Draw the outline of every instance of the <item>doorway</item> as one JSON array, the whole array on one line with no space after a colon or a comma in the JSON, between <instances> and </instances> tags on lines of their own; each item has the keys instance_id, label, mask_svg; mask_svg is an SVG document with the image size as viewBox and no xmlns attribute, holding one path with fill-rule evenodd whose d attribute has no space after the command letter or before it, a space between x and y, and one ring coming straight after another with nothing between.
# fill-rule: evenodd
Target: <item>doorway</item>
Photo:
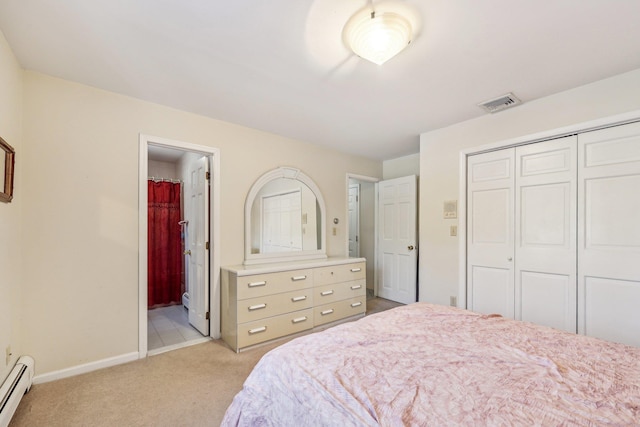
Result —
<instances>
[{"instance_id":1,"label":"doorway","mask_svg":"<svg viewBox=\"0 0 640 427\"><path fill-rule=\"evenodd\" d=\"M380 272L377 284L377 293L380 297L405 304L417 302L417 175L410 175L381 181L377 184L378 194L377 206L378 206L377 240L378 260L377 268Z\"/></svg>"},{"instance_id":2,"label":"doorway","mask_svg":"<svg viewBox=\"0 0 640 427\"><path fill-rule=\"evenodd\" d=\"M217 149L140 134L139 233L139 358L220 337L219 296L219 154ZM174 289L172 297L166 301L152 299L149 280L156 274L149 274L148 262L158 254L149 245L149 236L153 236L154 231L148 231L155 219L150 217L148 188L169 182L179 192L180 215L171 217L177 220L162 226L180 234L180 245L177 262L183 267L172 286L183 288L179 290Z\"/></svg>"},{"instance_id":3,"label":"doorway","mask_svg":"<svg viewBox=\"0 0 640 427\"><path fill-rule=\"evenodd\" d=\"M367 259L367 299L379 297L402 304L407 304L417 301L417 177L413 175L381 181L377 178L351 174L347 174L346 184L347 204L346 213L347 223L345 252L349 257L357 256Z\"/></svg>"},{"instance_id":4,"label":"doorway","mask_svg":"<svg viewBox=\"0 0 640 427\"><path fill-rule=\"evenodd\" d=\"M376 281L376 223L377 219L376 198L376 183L380 180L377 178L352 174L347 174L346 184L347 198L347 239L345 251L349 257L360 257L366 259L367 295L368 300L377 296Z\"/></svg>"}]
</instances>

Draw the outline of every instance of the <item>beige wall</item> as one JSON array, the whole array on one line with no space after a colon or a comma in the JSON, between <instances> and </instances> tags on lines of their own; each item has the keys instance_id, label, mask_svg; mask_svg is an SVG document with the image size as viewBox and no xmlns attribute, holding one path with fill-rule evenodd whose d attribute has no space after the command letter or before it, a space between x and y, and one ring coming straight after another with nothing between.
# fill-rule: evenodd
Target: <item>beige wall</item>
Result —
<instances>
[{"instance_id":1,"label":"beige wall","mask_svg":"<svg viewBox=\"0 0 640 427\"><path fill-rule=\"evenodd\" d=\"M420 175L420 153L409 155L398 158L384 161L383 164L383 179L390 179L412 175Z\"/></svg>"},{"instance_id":2,"label":"beige wall","mask_svg":"<svg viewBox=\"0 0 640 427\"><path fill-rule=\"evenodd\" d=\"M449 236L449 225L457 224L457 220L442 219L443 201L459 199L459 154L461 150L559 128L640 109L640 69L530 102L496 114L484 116L445 128L422 134L420 150L420 258L420 300L449 305L449 297L458 294L458 238Z\"/></svg>"},{"instance_id":3,"label":"beige wall","mask_svg":"<svg viewBox=\"0 0 640 427\"><path fill-rule=\"evenodd\" d=\"M253 182L265 172L278 166L298 167L316 182L323 194L327 207L327 220L344 216L346 199L344 177L347 172L381 177L382 163L325 149L313 145L141 101L32 72L26 72L24 93L23 216L24 267L22 281L24 288L24 349L35 357L37 375L136 351L138 346L138 133L219 148L221 155L221 261L223 265L241 263L243 259L243 213L245 198ZM339 225L337 236L327 235L328 254L344 256L345 228Z\"/></svg>"},{"instance_id":4,"label":"beige wall","mask_svg":"<svg viewBox=\"0 0 640 427\"><path fill-rule=\"evenodd\" d=\"M180 179L177 170L177 164L168 162L160 161L148 160L148 177L152 177L156 179L160 178L165 179Z\"/></svg>"},{"instance_id":5,"label":"beige wall","mask_svg":"<svg viewBox=\"0 0 640 427\"><path fill-rule=\"evenodd\" d=\"M21 140L22 108L22 71L3 35L0 32L0 136L16 150L15 165L14 198L11 203L0 203L0 384L1 384L22 352L20 336L21 322L21 276L20 272L21 242L20 238L22 203L24 196L21 177L24 164ZM6 364L5 352L10 345L13 355Z\"/></svg>"}]
</instances>

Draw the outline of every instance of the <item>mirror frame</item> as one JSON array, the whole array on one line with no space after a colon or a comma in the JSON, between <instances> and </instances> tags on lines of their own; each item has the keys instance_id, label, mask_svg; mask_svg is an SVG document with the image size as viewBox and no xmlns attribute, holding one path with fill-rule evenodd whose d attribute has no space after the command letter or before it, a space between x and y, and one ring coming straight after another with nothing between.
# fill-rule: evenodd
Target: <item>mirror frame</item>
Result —
<instances>
[{"instance_id":1,"label":"mirror frame","mask_svg":"<svg viewBox=\"0 0 640 427\"><path fill-rule=\"evenodd\" d=\"M279 167L262 175L252 186L247 196L245 204L245 258L244 265L295 261L299 260L326 259L326 212L324 199L319 188L314 181L298 169L290 167ZM253 204L258 194L265 184L280 178L293 179L301 182L306 185L314 194L320 210L321 219L320 223L321 227L321 244L320 249L312 250L305 250L293 252L281 252L262 254L251 253L251 213Z\"/></svg>"},{"instance_id":2,"label":"mirror frame","mask_svg":"<svg viewBox=\"0 0 640 427\"><path fill-rule=\"evenodd\" d=\"M8 203L13 199L14 166L15 164L15 151L5 140L0 137L0 148L5 152L5 169L4 178L0 191L0 201Z\"/></svg>"}]
</instances>

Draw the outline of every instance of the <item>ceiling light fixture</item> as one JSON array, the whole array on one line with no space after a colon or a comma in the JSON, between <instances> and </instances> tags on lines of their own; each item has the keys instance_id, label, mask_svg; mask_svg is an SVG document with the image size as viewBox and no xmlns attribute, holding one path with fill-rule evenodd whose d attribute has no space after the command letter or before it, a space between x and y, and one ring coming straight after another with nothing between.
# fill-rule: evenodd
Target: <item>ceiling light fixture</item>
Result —
<instances>
[{"instance_id":1,"label":"ceiling light fixture","mask_svg":"<svg viewBox=\"0 0 640 427\"><path fill-rule=\"evenodd\" d=\"M378 13L367 8L354 14L346 24L343 30L343 38L347 46L357 55L376 64L381 65L402 51L412 41L412 27L410 21L396 13L387 11Z\"/></svg>"}]
</instances>

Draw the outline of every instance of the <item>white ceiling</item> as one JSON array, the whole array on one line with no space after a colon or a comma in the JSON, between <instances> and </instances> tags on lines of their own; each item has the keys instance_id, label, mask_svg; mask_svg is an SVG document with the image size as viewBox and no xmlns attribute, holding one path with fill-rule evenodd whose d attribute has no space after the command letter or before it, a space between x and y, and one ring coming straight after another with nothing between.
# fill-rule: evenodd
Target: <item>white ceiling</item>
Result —
<instances>
[{"instance_id":1,"label":"white ceiling","mask_svg":"<svg viewBox=\"0 0 640 427\"><path fill-rule=\"evenodd\" d=\"M396 0L404 7L414 11L420 24L413 43L394 59L379 67L352 55L343 44L340 30L351 14L372 0L55 0L0 0L0 27L22 66L29 69L172 107L373 158L388 159L418 152L420 133L486 114L475 104L511 91L525 102L640 67L640 0Z\"/></svg>"}]
</instances>

